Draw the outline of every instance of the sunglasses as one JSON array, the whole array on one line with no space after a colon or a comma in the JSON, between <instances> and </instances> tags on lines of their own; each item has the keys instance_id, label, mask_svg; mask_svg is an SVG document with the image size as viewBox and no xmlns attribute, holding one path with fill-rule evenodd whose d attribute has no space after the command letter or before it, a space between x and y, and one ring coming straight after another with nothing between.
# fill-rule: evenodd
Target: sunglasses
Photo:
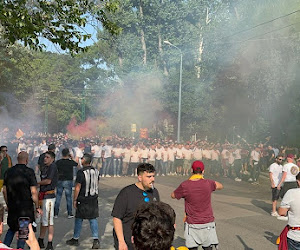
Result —
<instances>
[{"instance_id":1,"label":"sunglasses","mask_svg":"<svg viewBox=\"0 0 300 250\"><path fill-rule=\"evenodd\" d=\"M144 191L143 194L144 200L145 202L149 202L150 200L148 196L148 193Z\"/></svg>"}]
</instances>

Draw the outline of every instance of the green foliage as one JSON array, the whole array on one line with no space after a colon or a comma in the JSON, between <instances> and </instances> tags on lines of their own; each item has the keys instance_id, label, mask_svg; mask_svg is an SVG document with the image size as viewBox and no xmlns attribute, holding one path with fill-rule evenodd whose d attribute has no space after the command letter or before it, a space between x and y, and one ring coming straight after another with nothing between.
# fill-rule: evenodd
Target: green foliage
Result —
<instances>
[{"instance_id":1,"label":"green foliage","mask_svg":"<svg viewBox=\"0 0 300 250\"><path fill-rule=\"evenodd\" d=\"M0 1L0 28L0 33L7 44L14 44L17 40L32 49L39 50L45 49L45 45L42 39L46 39L55 44L59 45L62 50L67 50L74 54L87 49L80 44L92 36L82 31L82 27L86 26L90 18L94 18L102 23L103 27L107 29L111 34L115 34L119 32L119 28L107 18L107 13L117 10L118 5L116 1L104 0L100 1L98 5L93 1L81 0L60 0L56 1L38 0L31 1L25 0Z\"/></svg>"}]
</instances>

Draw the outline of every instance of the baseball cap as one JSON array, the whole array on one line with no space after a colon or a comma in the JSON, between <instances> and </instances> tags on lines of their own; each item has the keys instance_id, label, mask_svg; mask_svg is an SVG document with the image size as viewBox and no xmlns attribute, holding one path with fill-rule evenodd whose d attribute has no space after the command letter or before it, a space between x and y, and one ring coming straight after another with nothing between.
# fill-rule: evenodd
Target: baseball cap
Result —
<instances>
[{"instance_id":1,"label":"baseball cap","mask_svg":"<svg viewBox=\"0 0 300 250\"><path fill-rule=\"evenodd\" d=\"M288 154L287 157L288 158L294 159L294 155L292 154Z\"/></svg>"},{"instance_id":2,"label":"baseball cap","mask_svg":"<svg viewBox=\"0 0 300 250\"><path fill-rule=\"evenodd\" d=\"M204 169L204 163L201 161L194 161L192 165L193 172L194 171L200 170L203 171Z\"/></svg>"}]
</instances>

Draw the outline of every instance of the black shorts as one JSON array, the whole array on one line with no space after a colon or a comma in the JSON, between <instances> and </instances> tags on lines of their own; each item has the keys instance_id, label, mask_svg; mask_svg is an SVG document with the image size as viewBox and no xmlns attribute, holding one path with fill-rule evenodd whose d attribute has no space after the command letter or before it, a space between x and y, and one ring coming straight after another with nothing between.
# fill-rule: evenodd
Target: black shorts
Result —
<instances>
[{"instance_id":1,"label":"black shorts","mask_svg":"<svg viewBox=\"0 0 300 250\"><path fill-rule=\"evenodd\" d=\"M280 192L281 191L277 189L277 187L273 188L272 189L272 201L277 201L279 198Z\"/></svg>"}]
</instances>

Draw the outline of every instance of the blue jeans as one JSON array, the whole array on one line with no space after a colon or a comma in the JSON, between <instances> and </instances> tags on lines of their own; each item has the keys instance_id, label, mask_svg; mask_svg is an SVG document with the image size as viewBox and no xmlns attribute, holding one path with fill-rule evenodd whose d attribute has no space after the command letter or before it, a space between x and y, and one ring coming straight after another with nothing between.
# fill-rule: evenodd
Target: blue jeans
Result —
<instances>
[{"instance_id":1,"label":"blue jeans","mask_svg":"<svg viewBox=\"0 0 300 250\"><path fill-rule=\"evenodd\" d=\"M8 246L10 246L12 242L13 238L15 234L15 231L13 231L10 229L8 229L7 234L6 232L5 238L3 243ZM24 249L25 244L25 240L17 240L17 249L22 248L20 249Z\"/></svg>"},{"instance_id":2,"label":"blue jeans","mask_svg":"<svg viewBox=\"0 0 300 250\"><path fill-rule=\"evenodd\" d=\"M58 215L59 211L60 204L63 192L63 190L65 190L65 194L67 206L68 215L72 215L72 191L73 181L71 180L68 180L64 181L58 181L57 186L57 191L55 204L54 209L54 215Z\"/></svg>"},{"instance_id":3,"label":"blue jeans","mask_svg":"<svg viewBox=\"0 0 300 250\"><path fill-rule=\"evenodd\" d=\"M114 175L118 175L120 174L121 160L120 158L117 158L113 159L113 173Z\"/></svg>"},{"instance_id":4,"label":"blue jeans","mask_svg":"<svg viewBox=\"0 0 300 250\"><path fill-rule=\"evenodd\" d=\"M112 159L113 158L109 157L104 159L106 160L103 162L103 170L102 174L104 175L108 175L109 173L111 163Z\"/></svg>"},{"instance_id":5,"label":"blue jeans","mask_svg":"<svg viewBox=\"0 0 300 250\"><path fill-rule=\"evenodd\" d=\"M95 239L99 239L98 230L98 223L97 218L93 218L95 219L89 219L90 226L92 234L92 238ZM82 226L83 219L77 218L75 218L75 222L73 238L75 239L79 239Z\"/></svg>"},{"instance_id":6,"label":"blue jeans","mask_svg":"<svg viewBox=\"0 0 300 250\"><path fill-rule=\"evenodd\" d=\"M300 242L293 240L289 238L287 238L288 248L288 250L300 250Z\"/></svg>"}]
</instances>

